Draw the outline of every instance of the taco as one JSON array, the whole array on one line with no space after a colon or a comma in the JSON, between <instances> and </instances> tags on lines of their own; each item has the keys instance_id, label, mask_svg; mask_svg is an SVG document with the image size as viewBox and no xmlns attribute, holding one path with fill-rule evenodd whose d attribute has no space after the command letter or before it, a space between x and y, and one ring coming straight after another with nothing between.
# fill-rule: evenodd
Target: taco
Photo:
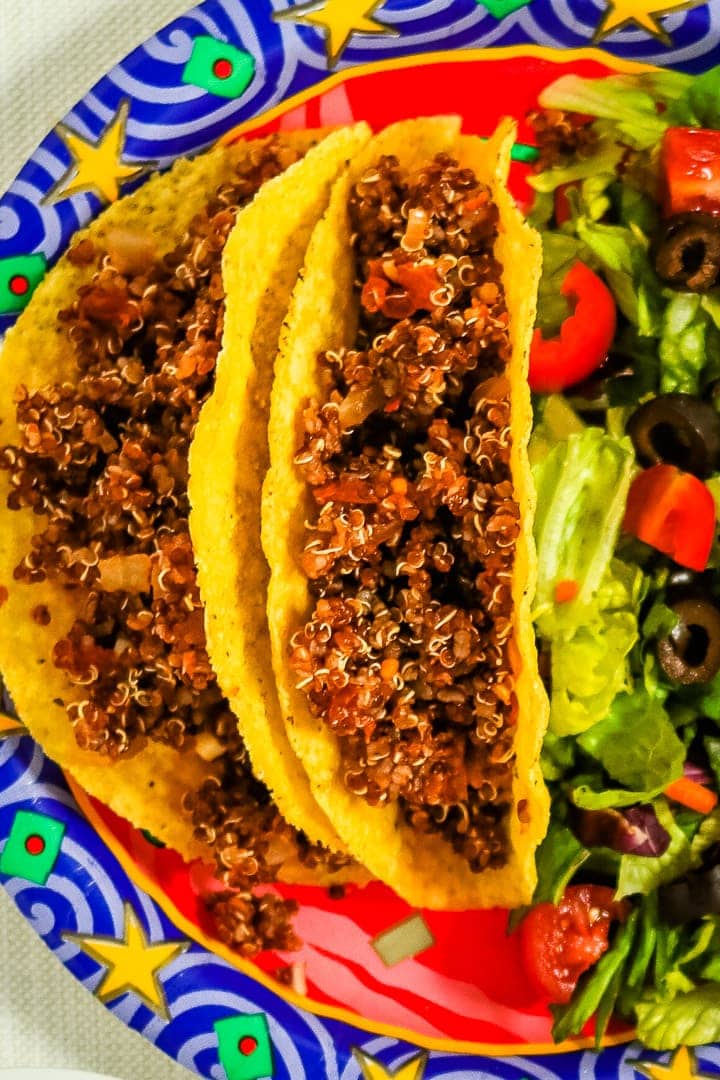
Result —
<instances>
[{"instance_id":1,"label":"taco","mask_svg":"<svg viewBox=\"0 0 720 1080\"><path fill-rule=\"evenodd\" d=\"M547 828L548 800L538 764L548 705L538 673L530 610L536 564L532 538L533 495L526 450L532 416L526 374L540 261L538 236L524 223L506 188L514 126L505 121L489 141L462 136L454 117L395 124L371 141L336 183L328 209L313 235L280 342L269 423L271 466L264 486L263 543L271 569L267 608L276 681L289 739L306 770L315 797L351 853L411 904L446 910L529 902L535 883L534 851Z\"/></svg>"},{"instance_id":2,"label":"taco","mask_svg":"<svg viewBox=\"0 0 720 1080\"><path fill-rule=\"evenodd\" d=\"M329 134L307 132L221 147L176 165L113 205L76 237L70 249L40 286L6 340L0 379L0 415L4 447L0 453L0 668L19 714L34 737L91 794L189 859L211 861L228 889L213 894L214 909L221 935L244 953L292 944L291 907L272 894L256 897L252 886L273 880L340 881L359 874L345 854L328 850L284 821L266 786L251 771L248 755L208 657L188 523L187 471L190 442L202 404L211 392L223 332L225 298L253 324L258 362L274 359L279 330L311 231L327 204L332 183L367 134L363 125ZM258 292L251 306L234 294L233 272L222 252L257 192L272 211L272 244L263 234L253 241Z\"/></svg>"},{"instance_id":3,"label":"taco","mask_svg":"<svg viewBox=\"0 0 720 1080\"><path fill-rule=\"evenodd\" d=\"M207 648L216 678L235 714L256 775L270 788L283 817L311 839L339 852L346 848L312 795L308 776L290 745L276 694L266 614L268 569L261 547L261 487L269 462L267 428L275 354L280 331L279 318L284 318L310 236L296 229L290 242L297 246L293 259L286 256L288 241L276 228L277 202L273 192L265 188L240 217L225 250L225 280L227 292L224 347L216 366L214 391L203 407L191 446L189 489L191 534L205 616ZM348 140L348 151L359 151L371 130L360 124ZM268 290L279 298L279 303L268 303ZM308 171L305 182L314 187L314 176ZM294 183L293 201L299 197ZM258 275L258 264L266 269Z\"/></svg>"}]
</instances>

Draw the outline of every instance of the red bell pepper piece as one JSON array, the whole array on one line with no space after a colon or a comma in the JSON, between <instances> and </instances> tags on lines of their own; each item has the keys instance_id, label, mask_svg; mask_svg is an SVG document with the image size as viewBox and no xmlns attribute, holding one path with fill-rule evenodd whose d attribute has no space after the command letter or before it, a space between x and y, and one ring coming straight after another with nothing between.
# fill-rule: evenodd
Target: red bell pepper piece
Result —
<instances>
[{"instance_id":1,"label":"red bell pepper piece","mask_svg":"<svg viewBox=\"0 0 720 1080\"><path fill-rule=\"evenodd\" d=\"M623 526L624 530L667 555L681 565L700 572L706 568L716 529L716 509L712 494L703 482L693 475L668 464L658 464L647 469L634 478L629 491Z\"/></svg>"},{"instance_id":2,"label":"red bell pepper piece","mask_svg":"<svg viewBox=\"0 0 720 1080\"><path fill-rule=\"evenodd\" d=\"M529 369L529 382L532 390L543 393L558 392L585 379L600 366L610 349L616 330L616 306L612 294L602 280L584 263L576 261L568 272L561 287L561 294L575 302L574 311L564 321L557 337L545 339L540 328L535 329L531 345Z\"/></svg>"},{"instance_id":3,"label":"red bell pepper piece","mask_svg":"<svg viewBox=\"0 0 720 1080\"><path fill-rule=\"evenodd\" d=\"M662 173L664 180L663 207L666 215L697 211L720 214L720 131L688 128L671 128L666 131L662 142L661 157Z\"/></svg>"}]
</instances>

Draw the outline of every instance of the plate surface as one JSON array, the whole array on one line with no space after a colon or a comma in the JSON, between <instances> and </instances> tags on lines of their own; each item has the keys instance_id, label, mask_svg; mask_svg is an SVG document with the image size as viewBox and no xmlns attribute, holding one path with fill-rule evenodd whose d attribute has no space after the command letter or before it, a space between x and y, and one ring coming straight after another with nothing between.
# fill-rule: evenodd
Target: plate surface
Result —
<instances>
[{"instance_id":1,"label":"plate surface","mask_svg":"<svg viewBox=\"0 0 720 1080\"><path fill-rule=\"evenodd\" d=\"M333 901L320 889L282 889L301 901L297 925L305 944L300 954L265 954L257 965L239 961L216 943L197 898L195 877L181 862L74 789L13 718L0 718L0 852L27 822L49 842L37 864L28 859L0 880L53 951L115 1014L190 1069L218 1080L259 1080L263 1077L351 1080L399 1076L404 1080L589 1076L630 1078L639 1050L619 1028L598 1058L581 1039L559 1055L550 1043L547 1009L526 991L514 939L505 936L505 913L415 913L380 884ZM720 13L709 5L654 4L648 0L388 0L384 5L338 0L291 5L285 0L208 0L154 36L108 74L45 139L0 203L0 330L10 325L48 265L63 251L74 231L149 170L225 137L367 119L375 128L409 115L460 111L466 130L486 135L507 112L522 120L542 87L566 70L595 75L655 62L698 72L720 61ZM426 939L422 950L388 967L377 952L377 937L409 922ZM276 971L296 959L303 961L309 986L303 998L277 983ZM528 198L523 165L517 162L511 180L520 202ZM703 1066L720 1065L720 1050L709 1047L697 1054ZM642 19L620 31L611 29L616 11ZM604 53L586 47L605 28ZM117 137L117 155L93 154ZM372 19L373 34L353 32ZM529 130L521 124L519 138L531 140Z\"/></svg>"}]
</instances>

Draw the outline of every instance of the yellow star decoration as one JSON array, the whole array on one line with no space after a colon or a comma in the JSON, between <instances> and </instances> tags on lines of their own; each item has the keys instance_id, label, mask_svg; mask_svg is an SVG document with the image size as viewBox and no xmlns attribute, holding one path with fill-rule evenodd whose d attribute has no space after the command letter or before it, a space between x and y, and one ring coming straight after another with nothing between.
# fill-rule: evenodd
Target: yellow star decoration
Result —
<instances>
[{"instance_id":1,"label":"yellow star decoration","mask_svg":"<svg viewBox=\"0 0 720 1080\"><path fill-rule=\"evenodd\" d=\"M598 41L630 22L635 22L668 46L672 45L672 39L659 23L659 18L672 12L691 8L705 2L705 0L608 0L607 9L594 35L594 42Z\"/></svg>"},{"instance_id":2,"label":"yellow star decoration","mask_svg":"<svg viewBox=\"0 0 720 1080\"><path fill-rule=\"evenodd\" d=\"M187 949L189 943L185 941L153 944L149 943L134 911L130 905L126 903L123 939L119 940L68 933L63 936L77 945L90 956L108 969L96 992L97 997L104 1002L118 997L128 991L135 993L151 1008L165 1018L169 1018L165 992L158 978L158 971L173 961Z\"/></svg>"},{"instance_id":3,"label":"yellow star decoration","mask_svg":"<svg viewBox=\"0 0 720 1080\"><path fill-rule=\"evenodd\" d=\"M696 1063L690 1050L686 1047L682 1047L677 1050L668 1064L664 1065L660 1063L635 1061L632 1062L634 1069L653 1080L713 1080L706 1074L695 1072Z\"/></svg>"},{"instance_id":4,"label":"yellow star decoration","mask_svg":"<svg viewBox=\"0 0 720 1080\"><path fill-rule=\"evenodd\" d=\"M364 1080L423 1080L428 1058L427 1052L422 1052L392 1072L380 1063L359 1049L354 1049L353 1053L361 1068Z\"/></svg>"},{"instance_id":5,"label":"yellow star decoration","mask_svg":"<svg viewBox=\"0 0 720 1080\"><path fill-rule=\"evenodd\" d=\"M124 102L113 119L105 129L97 143L90 143L71 130L61 125L56 129L74 158L74 163L50 193L49 200L54 201L94 188L109 204L117 200L121 183L137 176L147 168L147 164L139 165L124 164L121 159L128 109L128 103Z\"/></svg>"},{"instance_id":6,"label":"yellow star decoration","mask_svg":"<svg viewBox=\"0 0 720 1080\"><path fill-rule=\"evenodd\" d=\"M334 67L352 35L356 33L397 36L399 31L373 18L376 11L386 0L315 0L311 1L278 13L272 17L276 20L291 20L307 25L316 26L325 31L329 67Z\"/></svg>"}]
</instances>

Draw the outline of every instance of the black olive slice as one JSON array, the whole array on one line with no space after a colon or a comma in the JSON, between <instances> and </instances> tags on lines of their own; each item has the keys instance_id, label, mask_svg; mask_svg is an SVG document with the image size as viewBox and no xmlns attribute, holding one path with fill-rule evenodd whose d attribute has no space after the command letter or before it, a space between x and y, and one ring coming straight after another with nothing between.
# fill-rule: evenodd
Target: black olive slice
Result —
<instances>
[{"instance_id":1,"label":"black olive slice","mask_svg":"<svg viewBox=\"0 0 720 1080\"><path fill-rule=\"evenodd\" d=\"M641 405L632 415L627 424L627 431L633 442L639 461L647 466L662 462L672 464L701 478L707 477L717 468L720 461L720 417L711 404L688 394L674 393L659 396Z\"/></svg>"},{"instance_id":2,"label":"black olive slice","mask_svg":"<svg viewBox=\"0 0 720 1080\"><path fill-rule=\"evenodd\" d=\"M678 623L671 633L657 643L657 656L663 671L673 681L685 685L709 682L720 670L720 611L715 604L701 597L688 597L671 604L678 617Z\"/></svg>"},{"instance_id":3,"label":"black olive slice","mask_svg":"<svg viewBox=\"0 0 720 1080\"><path fill-rule=\"evenodd\" d=\"M676 288L698 292L704 292L714 287L720 274L720 222L715 216L699 212L693 212L674 216L667 221L664 232L656 246L655 255L655 266L659 277Z\"/></svg>"}]
</instances>

